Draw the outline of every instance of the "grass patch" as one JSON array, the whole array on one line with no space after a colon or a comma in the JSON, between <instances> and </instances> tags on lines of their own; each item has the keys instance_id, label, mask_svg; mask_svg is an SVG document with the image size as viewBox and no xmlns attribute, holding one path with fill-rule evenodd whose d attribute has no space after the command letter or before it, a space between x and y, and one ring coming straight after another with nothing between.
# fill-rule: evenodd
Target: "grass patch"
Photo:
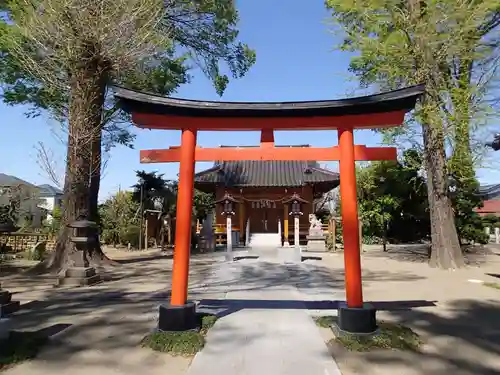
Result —
<instances>
[{"instance_id":1,"label":"grass patch","mask_svg":"<svg viewBox=\"0 0 500 375\"><path fill-rule=\"evenodd\" d=\"M217 320L217 317L212 315L203 315L199 314L200 323L200 327L199 331L173 332L155 332L147 336L142 340L141 345L144 347L148 347L153 350L177 356L193 356L203 348L205 344L205 337L209 330L214 325Z\"/></svg>"},{"instance_id":2,"label":"grass patch","mask_svg":"<svg viewBox=\"0 0 500 375\"><path fill-rule=\"evenodd\" d=\"M330 328L332 324L336 322L336 317L330 316L323 316L319 317L316 317L314 318L316 325L322 328Z\"/></svg>"},{"instance_id":3,"label":"grass patch","mask_svg":"<svg viewBox=\"0 0 500 375\"><path fill-rule=\"evenodd\" d=\"M47 343L48 339L46 336L36 332L30 332L12 331L8 338L0 341L0 370L3 370L11 366L21 362L35 358L41 348Z\"/></svg>"},{"instance_id":4,"label":"grass patch","mask_svg":"<svg viewBox=\"0 0 500 375\"><path fill-rule=\"evenodd\" d=\"M484 285L488 287L496 289L500 289L500 283L490 282L485 282Z\"/></svg>"},{"instance_id":5,"label":"grass patch","mask_svg":"<svg viewBox=\"0 0 500 375\"><path fill-rule=\"evenodd\" d=\"M335 338L334 341L340 344L349 351L364 352L376 349L394 349L401 350L418 351L422 343L418 335L414 331L407 327L401 325L380 321L379 324L379 334L371 336L356 336L347 334ZM330 328L332 324L336 322L337 317L327 316L314 318L317 326L324 328Z\"/></svg>"}]
</instances>

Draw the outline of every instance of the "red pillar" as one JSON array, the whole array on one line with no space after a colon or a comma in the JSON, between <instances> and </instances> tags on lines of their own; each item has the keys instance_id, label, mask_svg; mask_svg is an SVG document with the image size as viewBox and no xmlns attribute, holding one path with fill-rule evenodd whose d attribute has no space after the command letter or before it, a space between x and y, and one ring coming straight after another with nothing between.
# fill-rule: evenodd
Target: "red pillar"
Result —
<instances>
[{"instance_id":1,"label":"red pillar","mask_svg":"<svg viewBox=\"0 0 500 375\"><path fill-rule=\"evenodd\" d=\"M340 186L344 249L345 281L347 305L351 308L358 308L363 306L361 264L360 255L359 226L357 196L355 168L354 147L353 129L345 128L347 129L340 129L338 134L340 151Z\"/></svg>"},{"instance_id":2,"label":"red pillar","mask_svg":"<svg viewBox=\"0 0 500 375\"><path fill-rule=\"evenodd\" d=\"M171 305L185 305L187 299L187 295L189 268L191 233L192 207L193 202L194 186L195 153L196 143L196 130L190 129L183 129L181 138L180 161L180 168L178 190L176 220L175 243L173 264Z\"/></svg>"}]
</instances>

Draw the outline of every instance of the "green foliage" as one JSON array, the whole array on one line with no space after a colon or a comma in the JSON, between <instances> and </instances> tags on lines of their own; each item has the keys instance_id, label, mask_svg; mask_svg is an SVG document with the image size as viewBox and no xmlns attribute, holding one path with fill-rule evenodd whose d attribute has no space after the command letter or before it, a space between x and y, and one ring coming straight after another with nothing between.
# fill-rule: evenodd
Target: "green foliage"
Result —
<instances>
[{"instance_id":1,"label":"green foliage","mask_svg":"<svg viewBox=\"0 0 500 375\"><path fill-rule=\"evenodd\" d=\"M68 66L73 63L66 55L75 50L83 35L91 39L99 31L109 47L108 51L100 51L116 70L111 74L109 84L117 84L162 95L168 95L175 91L179 85L189 82L190 78L188 71L194 65L200 68L212 81L217 92L222 95L230 79L220 71L223 64L234 78L241 78L255 62L256 54L246 45L238 41L238 14L233 0L214 1L210 0L194 1L173 0L166 3L162 22L145 26L141 24L135 25L135 34L142 32L145 37L143 43L150 41L160 43L151 54L136 53L131 55L128 50L138 46L125 44L127 36L119 32L121 16L131 18L126 13L132 5L123 3L122 13L116 11L114 2L104 3L96 14L70 14L74 19L64 15L65 9L81 9L85 4L67 0L43 0L37 5L43 8L51 5L51 10L38 15L39 30L26 29L32 13L31 5L21 0L13 0L1 3L0 8L7 16L0 21L1 34L0 43L0 80L3 84L3 99L6 104L24 104L29 106L27 117L38 116L42 110L48 110L56 119L63 120L67 118L69 93L64 85L53 86L26 64L27 57L21 57L15 48L18 41L24 44L24 51L31 60L46 63L38 54L51 53L48 58L59 57L60 64L49 66L54 79L67 80ZM106 102L106 120L112 120L105 129L105 147L111 147L115 142L131 145L134 135L129 132L124 121L128 118L115 104L111 95ZM48 39L55 30L48 30L51 20L59 22L58 34L60 45L54 44L55 40L40 40L46 27ZM155 13L155 9L144 9L153 7L154 2L143 2L141 12ZM120 65L124 59L128 60L126 68ZM91 27L97 22L99 30ZM155 33L163 34L156 38ZM105 17L111 13L114 17Z\"/></svg>"},{"instance_id":2,"label":"green foliage","mask_svg":"<svg viewBox=\"0 0 500 375\"><path fill-rule=\"evenodd\" d=\"M484 244L488 243L489 239L487 234L485 233L483 220L475 210L478 207L482 207L483 203L482 199L479 194L479 182L473 177L468 179L453 180L450 186L455 218L455 223L460 240L464 240L477 243Z\"/></svg>"},{"instance_id":3,"label":"green foliage","mask_svg":"<svg viewBox=\"0 0 500 375\"><path fill-rule=\"evenodd\" d=\"M418 335L414 331L407 327L395 324L383 322L378 323L380 332L376 335L367 337L350 335L340 336L336 338L336 341L343 345L349 351L363 352L380 349L395 350L418 351L422 343Z\"/></svg>"},{"instance_id":4,"label":"green foliage","mask_svg":"<svg viewBox=\"0 0 500 375\"><path fill-rule=\"evenodd\" d=\"M142 191L143 205L144 209L155 209L175 216L177 199L177 181L167 180L163 178L163 174L150 173L143 171L136 171L139 182L132 187L134 188L133 197L134 201L140 202L141 194L141 183L142 185ZM193 219L204 219L210 211L215 205L215 197L211 194L205 193L195 189L193 200Z\"/></svg>"},{"instance_id":5,"label":"green foliage","mask_svg":"<svg viewBox=\"0 0 500 375\"><path fill-rule=\"evenodd\" d=\"M35 358L42 346L46 344L48 340L47 337L35 332L22 332L12 331L7 339L0 341L0 371L5 369L9 366L28 360Z\"/></svg>"},{"instance_id":6,"label":"green foliage","mask_svg":"<svg viewBox=\"0 0 500 375\"><path fill-rule=\"evenodd\" d=\"M46 241L44 241L39 244L36 244L34 248L30 251L29 252L28 256L29 260L39 261L43 261L45 258L47 254L46 249Z\"/></svg>"},{"instance_id":7,"label":"green foliage","mask_svg":"<svg viewBox=\"0 0 500 375\"><path fill-rule=\"evenodd\" d=\"M328 251L336 251L335 246L334 248L336 241L335 243L335 239L333 233L328 233L326 237L326 246Z\"/></svg>"},{"instance_id":8,"label":"green foliage","mask_svg":"<svg viewBox=\"0 0 500 375\"><path fill-rule=\"evenodd\" d=\"M143 340L142 345L151 348L152 350L171 354L171 355L190 356L194 355L204 347L205 343L204 336L198 332L194 331L188 331L184 332L156 332L148 336Z\"/></svg>"},{"instance_id":9,"label":"green foliage","mask_svg":"<svg viewBox=\"0 0 500 375\"><path fill-rule=\"evenodd\" d=\"M429 236L429 220L427 208L427 194L425 182L418 172L421 165L421 160L416 150L408 150L404 154L401 162L375 162L364 168L359 169L357 178L360 215L363 222L363 232L364 238L368 238L377 243L376 238L390 240L394 242L408 242L421 240Z\"/></svg>"},{"instance_id":10,"label":"green foliage","mask_svg":"<svg viewBox=\"0 0 500 375\"><path fill-rule=\"evenodd\" d=\"M484 285L491 288L500 290L500 283L490 282L486 282L482 285Z\"/></svg>"},{"instance_id":11,"label":"green foliage","mask_svg":"<svg viewBox=\"0 0 500 375\"><path fill-rule=\"evenodd\" d=\"M42 223L44 231L45 232L51 235L56 235L59 231L61 227L62 219L62 210L57 206L53 208L52 215L52 219L50 220L46 220Z\"/></svg>"},{"instance_id":12,"label":"green foliage","mask_svg":"<svg viewBox=\"0 0 500 375\"><path fill-rule=\"evenodd\" d=\"M206 193L195 189L194 194L193 205L194 213L194 217L201 220L205 219L209 213L215 206L215 198L213 194Z\"/></svg>"},{"instance_id":13,"label":"green foliage","mask_svg":"<svg viewBox=\"0 0 500 375\"><path fill-rule=\"evenodd\" d=\"M133 200L133 193L125 191L120 191L106 200L100 208L101 226L102 231L101 235L101 239L105 244L120 245L126 245L129 243L134 246L138 243L139 231L139 204Z\"/></svg>"},{"instance_id":14,"label":"green foliage","mask_svg":"<svg viewBox=\"0 0 500 375\"><path fill-rule=\"evenodd\" d=\"M201 328L200 332L205 336L208 331L208 330L212 328L215 324L218 319L217 316L207 314L209 315L203 315L201 318Z\"/></svg>"},{"instance_id":15,"label":"green foliage","mask_svg":"<svg viewBox=\"0 0 500 375\"><path fill-rule=\"evenodd\" d=\"M417 351L423 343L415 332L409 328L401 325L381 321L378 323L379 331L376 335L366 337L346 334L336 337L335 341L339 343L350 351L363 352L380 349L391 349ZM315 317L316 325L322 328L329 328L337 323L337 317L331 316Z\"/></svg>"},{"instance_id":16,"label":"green foliage","mask_svg":"<svg viewBox=\"0 0 500 375\"><path fill-rule=\"evenodd\" d=\"M376 0L326 0L326 7L330 9L343 37L342 50L352 52L350 69L357 77L363 87L373 86L378 90L394 89L417 84L425 84L426 94L419 102L415 110L402 127L382 130L386 139L399 144L422 145L429 196L429 211L433 229L439 227L432 235L432 264L444 268L459 267L464 264L459 247L458 234L453 231L452 203L449 196L449 180L457 177L460 169L466 169L466 180L472 177L471 171L474 159L471 137L488 112L487 99L492 87L491 82L496 76L500 44L496 43L500 23L498 0L472 1L439 0L423 1ZM471 232L464 227L476 224L470 222L458 225L466 236ZM469 189L466 183L460 186L465 190Z\"/></svg>"},{"instance_id":17,"label":"green foliage","mask_svg":"<svg viewBox=\"0 0 500 375\"><path fill-rule=\"evenodd\" d=\"M132 197L134 201L140 204L142 198L143 209L158 210L167 213L175 212L175 208L177 193L177 181L167 180L163 178L163 174L158 174L155 172L136 171L136 174L139 181L133 187L133 192Z\"/></svg>"},{"instance_id":18,"label":"green foliage","mask_svg":"<svg viewBox=\"0 0 500 375\"><path fill-rule=\"evenodd\" d=\"M482 217L483 224L486 228L486 226L498 227L500 223L499 217L496 217L498 216L491 214L489 214Z\"/></svg>"},{"instance_id":19,"label":"green foliage","mask_svg":"<svg viewBox=\"0 0 500 375\"><path fill-rule=\"evenodd\" d=\"M193 356L203 348L205 344L205 337L209 330L214 325L217 320L217 317L212 315L199 315L198 317L200 321L200 331L170 332L156 332L144 338L142 342L142 346L148 347L156 351L167 353L172 355L189 356Z\"/></svg>"}]
</instances>

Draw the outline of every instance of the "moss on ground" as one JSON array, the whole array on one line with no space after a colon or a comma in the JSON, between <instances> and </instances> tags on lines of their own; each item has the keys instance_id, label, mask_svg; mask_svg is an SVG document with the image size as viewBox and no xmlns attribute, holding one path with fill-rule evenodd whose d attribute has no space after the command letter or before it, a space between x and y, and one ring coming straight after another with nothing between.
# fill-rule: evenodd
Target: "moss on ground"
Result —
<instances>
[{"instance_id":1,"label":"moss on ground","mask_svg":"<svg viewBox=\"0 0 500 375\"><path fill-rule=\"evenodd\" d=\"M488 287L496 289L500 289L500 283L490 282L485 282L484 285Z\"/></svg>"},{"instance_id":2,"label":"moss on ground","mask_svg":"<svg viewBox=\"0 0 500 375\"><path fill-rule=\"evenodd\" d=\"M147 336L142 340L141 345L153 349L153 350L177 356L193 356L203 348L205 344L205 337L209 330L215 323L218 317L211 315L200 315L200 327L199 331L169 332L155 332Z\"/></svg>"},{"instance_id":3,"label":"moss on ground","mask_svg":"<svg viewBox=\"0 0 500 375\"><path fill-rule=\"evenodd\" d=\"M351 351L363 352L378 349L392 349L401 350L418 351L422 343L421 339L414 331L407 327L397 324L380 321L378 324L379 328L379 332L375 335L369 336L358 336L346 334L341 336L336 337L333 341L340 344L348 350ZM329 316L315 318L315 321L318 326L324 328L330 328L336 321L336 317Z\"/></svg>"},{"instance_id":4,"label":"moss on ground","mask_svg":"<svg viewBox=\"0 0 500 375\"><path fill-rule=\"evenodd\" d=\"M40 350L48 341L47 337L36 332L32 332L12 331L6 339L0 341L0 371L18 363L35 358Z\"/></svg>"}]
</instances>

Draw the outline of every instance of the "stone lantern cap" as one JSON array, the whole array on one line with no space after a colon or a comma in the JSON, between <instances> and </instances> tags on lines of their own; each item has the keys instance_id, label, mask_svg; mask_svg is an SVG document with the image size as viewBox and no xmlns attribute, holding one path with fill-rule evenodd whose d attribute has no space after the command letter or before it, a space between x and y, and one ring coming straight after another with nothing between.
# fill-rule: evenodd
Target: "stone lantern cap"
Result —
<instances>
[{"instance_id":1,"label":"stone lantern cap","mask_svg":"<svg viewBox=\"0 0 500 375\"><path fill-rule=\"evenodd\" d=\"M76 220L67 225L69 226L67 227L74 228L97 228L98 226L96 222L87 220Z\"/></svg>"}]
</instances>

